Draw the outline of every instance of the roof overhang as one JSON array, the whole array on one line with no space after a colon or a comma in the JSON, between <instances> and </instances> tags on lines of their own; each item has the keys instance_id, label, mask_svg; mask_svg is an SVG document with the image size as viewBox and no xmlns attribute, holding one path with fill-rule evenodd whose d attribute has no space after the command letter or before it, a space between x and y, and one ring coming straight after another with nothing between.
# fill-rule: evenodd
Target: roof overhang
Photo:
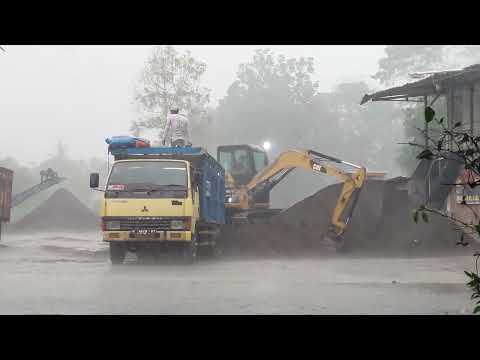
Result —
<instances>
[{"instance_id":1,"label":"roof overhang","mask_svg":"<svg viewBox=\"0 0 480 360\"><path fill-rule=\"evenodd\" d=\"M476 64L465 68L461 70L451 70L447 71L431 72L433 75L419 81L408 83L402 86L395 87L371 94L366 94L362 99L360 104L362 105L369 101L422 101L417 98L428 96L437 96L446 94L447 90L453 87L462 85L471 84L480 81L480 64Z\"/></svg>"}]
</instances>

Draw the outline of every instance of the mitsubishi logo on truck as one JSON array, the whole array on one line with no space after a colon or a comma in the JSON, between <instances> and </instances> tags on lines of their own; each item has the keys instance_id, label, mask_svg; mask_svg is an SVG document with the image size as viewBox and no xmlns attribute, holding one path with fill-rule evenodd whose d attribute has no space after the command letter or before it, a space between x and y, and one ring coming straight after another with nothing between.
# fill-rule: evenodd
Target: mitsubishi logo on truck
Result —
<instances>
[{"instance_id":1,"label":"mitsubishi logo on truck","mask_svg":"<svg viewBox=\"0 0 480 360\"><path fill-rule=\"evenodd\" d=\"M148 212L149 211L145 205L141 211L142 212Z\"/></svg>"}]
</instances>

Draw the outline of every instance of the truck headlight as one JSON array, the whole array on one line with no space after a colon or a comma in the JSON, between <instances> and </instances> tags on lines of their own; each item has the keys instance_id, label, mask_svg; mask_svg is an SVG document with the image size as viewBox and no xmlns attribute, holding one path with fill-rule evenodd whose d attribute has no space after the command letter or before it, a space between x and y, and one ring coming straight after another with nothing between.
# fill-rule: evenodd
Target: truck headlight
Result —
<instances>
[{"instance_id":1,"label":"truck headlight","mask_svg":"<svg viewBox=\"0 0 480 360\"><path fill-rule=\"evenodd\" d=\"M182 220L172 220L170 225L171 229L179 230L184 228L184 221Z\"/></svg>"},{"instance_id":2,"label":"truck headlight","mask_svg":"<svg viewBox=\"0 0 480 360\"><path fill-rule=\"evenodd\" d=\"M105 226L106 230L120 230L120 221L106 221Z\"/></svg>"},{"instance_id":3,"label":"truck headlight","mask_svg":"<svg viewBox=\"0 0 480 360\"><path fill-rule=\"evenodd\" d=\"M171 220L170 225L170 229L175 230L190 230L191 218L189 217L181 219L175 219Z\"/></svg>"}]
</instances>

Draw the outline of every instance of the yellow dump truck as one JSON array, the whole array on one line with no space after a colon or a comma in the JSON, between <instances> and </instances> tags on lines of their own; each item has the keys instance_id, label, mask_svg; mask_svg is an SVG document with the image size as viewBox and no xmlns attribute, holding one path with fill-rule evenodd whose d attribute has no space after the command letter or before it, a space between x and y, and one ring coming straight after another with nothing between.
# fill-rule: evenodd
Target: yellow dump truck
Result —
<instances>
[{"instance_id":1,"label":"yellow dump truck","mask_svg":"<svg viewBox=\"0 0 480 360\"><path fill-rule=\"evenodd\" d=\"M220 226L225 223L225 188L224 171L217 161L201 148L186 147L182 148L127 147L110 150L115 159L105 185L103 200L100 211L102 222L103 240L110 244L110 256L112 264L122 264L127 252L136 252L138 257L149 256L156 257L166 252L177 253L190 263L196 258L197 252L210 255L214 254ZM95 189L99 188L99 174L90 174L90 187Z\"/></svg>"}]
</instances>

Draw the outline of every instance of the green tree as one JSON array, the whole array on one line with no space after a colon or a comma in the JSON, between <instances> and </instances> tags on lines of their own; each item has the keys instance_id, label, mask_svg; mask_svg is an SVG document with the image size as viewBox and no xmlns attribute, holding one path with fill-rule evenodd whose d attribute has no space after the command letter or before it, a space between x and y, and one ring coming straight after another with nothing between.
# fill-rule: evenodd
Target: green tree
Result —
<instances>
[{"instance_id":1,"label":"green tree","mask_svg":"<svg viewBox=\"0 0 480 360\"><path fill-rule=\"evenodd\" d=\"M216 143L211 145L212 148L222 144L261 144L268 139L273 145L268 155L272 161L282 151L293 148L310 148L311 144L320 141L315 138L319 127L329 128L328 112L325 107L319 107L315 98L318 94L318 82L314 80L314 62L312 58L301 57L288 59L282 55L278 55L269 49L256 50L250 61L239 65L236 78L227 90L226 96L219 101L219 105L214 113L213 131ZM296 172L285 179L273 192L272 201L273 206L284 207L307 195L308 189L312 189L313 185L308 186L309 174L303 175ZM296 187L291 184L292 180L297 182ZM284 191L285 186L290 190Z\"/></svg>"},{"instance_id":2,"label":"green tree","mask_svg":"<svg viewBox=\"0 0 480 360\"><path fill-rule=\"evenodd\" d=\"M206 64L193 58L188 50L182 54L178 52L171 46L157 46L153 50L145 65L135 91L134 99L140 111L140 118L132 123L131 130L134 134L139 135L143 129L164 129L167 114L170 108L176 106L194 121L200 121L206 114L206 106L209 102L210 90L201 85L201 79L206 70Z\"/></svg>"},{"instance_id":3,"label":"green tree","mask_svg":"<svg viewBox=\"0 0 480 360\"><path fill-rule=\"evenodd\" d=\"M372 91L365 82L355 82L353 83L344 83L337 86L333 92L327 95L327 103L331 113L330 117L337 119L337 128L334 133L328 135L334 139L331 149L336 152L338 156L363 165L372 170L384 170L392 174L398 173L397 168L390 160L398 155L400 150L398 144L402 139L397 135L402 132L401 111L391 103L386 102L372 106L360 106L358 99L364 94Z\"/></svg>"},{"instance_id":4,"label":"green tree","mask_svg":"<svg viewBox=\"0 0 480 360\"><path fill-rule=\"evenodd\" d=\"M312 149L364 165L371 169L393 172L394 167L389 159L396 156L399 146L395 145L403 138L394 138L395 134L401 133L400 111L390 103L385 103L375 107L359 106L359 100L365 92L371 92L367 85L361 82L340 84L332 93L318 93L318 82L314 80L315 70L313 58L288 59L267 49L255 51L252 61L239 65L238 76L228 89L225 97L221 99L214 117L213 125L209 131L215 137L216 145L248 143L260 144L267 139L274 145L268 155L272 161L281 151L294 148ZM272 194L272 205L282 207L288 206L335 180L331 178L319 176L298 170L291 174L275 188Z\"/></svg>"},{"instance_id":5,"label":"green tree","mask_svg":"<svg viewBox=\"0 0 480 360\"><path fill-rule=\"evenodd\" d=\"M471 64L480 61L480 46L476 45L469 45L465 46L455 45L388 45L385 50L386 56L379 60L379 71L372 77L388 87L397 81L408 79L408 75L413 72L423 71L440 70L447 68L463 67Z\"/></svg>"},{"instance_id":6,"label":"green tree","mask_svg":"<svg viewBox=\"0 0 480 360\"><path fill-rule=\"evenodd\" d=\"M242 142L261 143L266 137L274 140L276 144L283 147L292 143L301 142L305 135L305 125L312 117L306 115L312 108L311 104L317 92L318 83L311 78L314 73L314 64L312 58L287 59L282 55L276 55L269 49L255 51L252 61L240 65L237 74L237 78L227 90L227 95L220 101L217 114L219 127L223 130L221 137L234 142Z\"/></svg>"},{"instance_id":7,"label":"green tree","mask_svg":"<svg viewBox=\"0 0 480 360\"><path fill-rule=\"evenodd\" d=\"M407 78L409 73L417 71L423 71L432 70L432 68L443 64L444 56L444 45L388 45L385 50L386 56L379 60L379 71L372 77L383 84L389 86L398 79Z\"/></svg>"}]
</instances>

